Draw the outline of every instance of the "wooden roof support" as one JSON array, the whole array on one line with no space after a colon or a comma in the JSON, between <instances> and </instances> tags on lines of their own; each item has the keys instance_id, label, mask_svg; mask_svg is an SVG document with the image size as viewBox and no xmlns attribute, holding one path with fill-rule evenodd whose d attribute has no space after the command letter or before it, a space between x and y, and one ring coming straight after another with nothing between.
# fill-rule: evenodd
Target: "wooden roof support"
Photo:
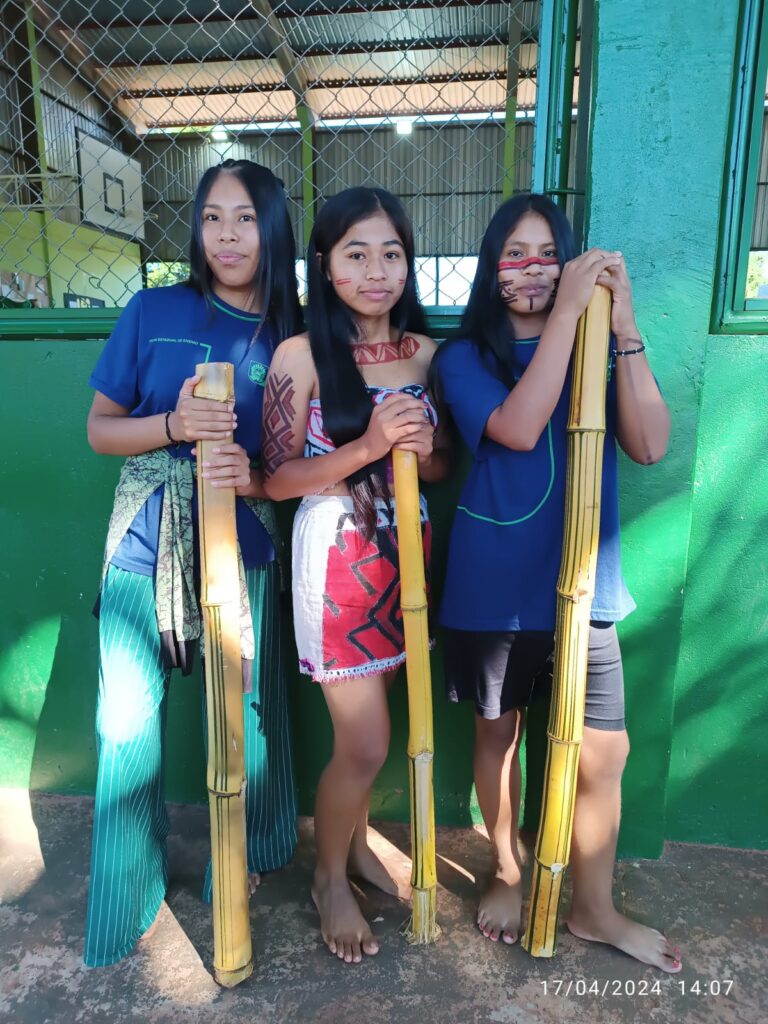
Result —
<instances>
[{"instance_id":1,"label":"wooden roof support","mask_svg":"<svg viewBox=\"0 0 768 1024\"><path fill-rule=\"evenodd\" d=\"M83 79L105 105L110 113L119 123L121 130L128 132L131 136L136 137L135 128L118 109L116 104L117 94L105 87L100 70L93 61L91 55L78 42L74 33L45 0L30 0L29 6L32 12L35 24L47 40L58 46L63 57L69 63L76 74Z\"/></svg>"}]
</instances>

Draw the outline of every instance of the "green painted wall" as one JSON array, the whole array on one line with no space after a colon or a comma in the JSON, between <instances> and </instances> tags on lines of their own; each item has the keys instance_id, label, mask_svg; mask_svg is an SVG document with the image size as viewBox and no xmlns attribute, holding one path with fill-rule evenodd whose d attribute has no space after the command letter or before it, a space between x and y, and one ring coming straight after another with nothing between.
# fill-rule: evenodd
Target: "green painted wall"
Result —
<instances>
[{"instance_id":1,"label":"green painted wall","mask_svg":"<svg viewBox=\"0 0 768 1024\"><path fill-rule=\"evenodd\" d=\"M51 220L49 229L50 269L53 306L60 308L64 306L63 295L68 292L103 300L107 307L124 306L132 294L142 287L139 245L87 226L75 225L59 220ZM46 270L42 238L43 214L4 211L0 224L0 269L45 276Z\"/></svg>"},{"instance_id":2,"label":"green painted wall","mask_svg":"<svg viewBox=\"0 0 768 1024\"><path fill-rule=\"evenodd\" d=\"M623 627L633 751L627 773L622 845L632 849L665 838L746 846L768 846L768 794L764 732L767 718L768 616L768 477L767 338L710 336L709 329L738 9L737 3L651 0L641 7L602 1L599 6L598 92L593 132L590 241L623 249L632 273L641 328L646 332L654 366L673 412L673 436L668 459L650 470L624 464L622 484L626 571L640 608Z\"/></svg>"},{"instance_id":3,"label":"green painted wall","mask_svg":"<svg viewBox=\"0 0 768 1024\"><path fill-rule=\"evenodd\" d=\"M622 626L632 753L625 778L621 853L657 856L665 838L761 847L768 845L768 813L764 734L768 701L768 531L766 527L768 404L768 339L712 336L708 333L736 20L733 4L649 1L640 14L636 5L600 3L597 88L591 166L590 241L623 249L634 280L640 322L674 419L671 450L665 462L649 469L622 463L625 572L640 609ZM0 462L3 485L0 524L0 784L73 792L92 791L95 763L92 729L96 686L96 625L90 616L117 461L92 455L85 441L85 419L91 395L84 383L99 351L98 342L7 342L0 344L0 376L3 380L8 430ZM446 706L439 695L440 652L435 658L437 755L435 765L437 820L458 824L477 819L471 796L471 712ZM168 794L174 800L203 798L198 682L173 681L169 722ZM330 748L330 732L318 688L295 676L291 681L302 811L310 812L315 781ZM394 696L393 751L373 794L373 816L406 818L405 703L402 685ZM439 592L451 505L458 485L456 481L430 492L435 525L435 585Z\"/></svg>"},{"instance_id":4,"label":"green painted wall","mask_svg":"<svg viewBox=\"0 0 768 1024\"><path fill-rule=\"evenodd\" d=\"M119 460L93 455L86 442L85 422L92 394L85 383L101 348L98 342L0 342L0 380L17 383L8 388L5 407L9 422L24 426L13 432L0 458L0 472L6 497L0 508L0 606L6 611L0 623L0 784L72 793L91 792L95 781L93 726L97 680L97 625L90 612L96 592L111 497L119 469ZM201 800L204 796L199 679L173 676L168 736L168 795L174 800ZM316 780L330 748L330 730L319 689L295 674L291 681L302 811L310 812ZM377 782L372 804L374 816L407 818L406 710L404 685L398 685L394 694L393 755ZM436 767L438 816L444 821L469 823L471 772L468 758L442 757ZM471 715L437 701L435 723L446 749L469 751L465 738L471 729ZM438 516L435 534L436 586L440 587L448 525L445 513ZM455 482L430 492L436 507L448 508L457 486ZM291 508L281 510L286 534L290 528Z\"/></svg>"}]
</instances>

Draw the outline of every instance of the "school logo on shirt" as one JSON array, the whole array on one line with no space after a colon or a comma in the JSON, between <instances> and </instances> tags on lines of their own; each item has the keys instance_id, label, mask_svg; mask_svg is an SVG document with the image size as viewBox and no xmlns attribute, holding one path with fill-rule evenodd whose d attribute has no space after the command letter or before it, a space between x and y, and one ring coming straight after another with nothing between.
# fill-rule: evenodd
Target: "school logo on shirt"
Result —
<instances>
[{"instance_id":1,"label":"school logo on shirt","mask_svg":"<svg viewBox=\"0 0 768 1024\"><path fill-rule=\"evenodd\" d=\"M262 386L265 382L268 370L268 366L253 360L250 364L248 372L249 379L254 383Z\"/></svg>"}]
</instances>

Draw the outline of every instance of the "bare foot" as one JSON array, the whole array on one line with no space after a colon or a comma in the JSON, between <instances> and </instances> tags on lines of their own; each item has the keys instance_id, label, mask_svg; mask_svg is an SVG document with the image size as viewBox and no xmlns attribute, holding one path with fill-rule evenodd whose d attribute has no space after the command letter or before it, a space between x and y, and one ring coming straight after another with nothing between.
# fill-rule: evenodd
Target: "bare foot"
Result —
<instances>
[{"instance_id":1,"label":"bare foot","mask_svg":"<svg viewBox=\"0 0 768 1024\"><path fill-rule=\"evenodd\" d=\"M657 930L643 925L628 918L613 909L610 914L600 918L590 918L571 914L566 923L571 933L580 938L590 941L604 942L614 946L642 962L659 968L669 973L677 973L682 969L681 951Z\"/></svg>"},{"instance_id":2,"label":"bare foot","mask_svg":"<svg viewBox=\"0 0 768 1024\"><path fill-rule=\"evenodd\" d=\"M520 930L522 893L520 876L509 875L505 877L502 872L498 872L491 880L478 905L477 921L478 926L485 936L495 942L501 937L505 943L512 944L517 941Z\"/></svg>"},{"instance_id":3,"label":"bare foot","mask_svg":"<svg viewBox=\"0 0 768 1024\"><path fill-rule=\"evenodd\" d=\"M312 891L312 897L320 916L322 937L331 952L346 963L359 963L362 959L362 954L375 955L379 950L379 946L362 914L346 878L339 882L320 882L316 876Z\"/></svg>"},{"instance_id":4,"label":"bare foot","mask_svg":"<svg viewBox=\"0 0 768 1024\"><path fill-rule=\"evenodd\" d=\"M411 898L410 863L404 859L402 863L391 863L388 868L368 845L351 847L348 862L348 871L351 876L358 877L368 882L388 894L407 900Z\"/></svg>"},{"instance_id":5,"label":"bare foot","mask_svg":"<svg viewBox=\"0 0 768 1024\"><path fill-rule=\"evenodd\" d=\"M261 875L257 872L248 872L248 887L249 897L254 895L254 894L261 883Z\"/></svg>"}]
</instances>

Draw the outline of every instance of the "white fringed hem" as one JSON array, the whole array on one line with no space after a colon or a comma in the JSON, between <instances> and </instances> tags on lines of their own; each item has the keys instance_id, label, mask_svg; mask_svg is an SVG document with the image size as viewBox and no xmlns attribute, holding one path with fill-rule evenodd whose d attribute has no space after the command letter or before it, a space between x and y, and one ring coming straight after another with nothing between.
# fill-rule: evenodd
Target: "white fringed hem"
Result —
<instances>
[{"instance_id":1,"label":"white fringed hem","mask_svg":"<svg viewBox=\"0 0 768 1024\"><path fill-rule=\"evenodd\" d=\"M305 665L300 665L300 672L311 676L312 680L320 684L329 685L343 682L349 679L368 677L381 674L400 667L406 660L406 652L389 658L367 663L362 665L336 670L331 670L320 672L311 672Z\"/></svg>"}]
</instances>

